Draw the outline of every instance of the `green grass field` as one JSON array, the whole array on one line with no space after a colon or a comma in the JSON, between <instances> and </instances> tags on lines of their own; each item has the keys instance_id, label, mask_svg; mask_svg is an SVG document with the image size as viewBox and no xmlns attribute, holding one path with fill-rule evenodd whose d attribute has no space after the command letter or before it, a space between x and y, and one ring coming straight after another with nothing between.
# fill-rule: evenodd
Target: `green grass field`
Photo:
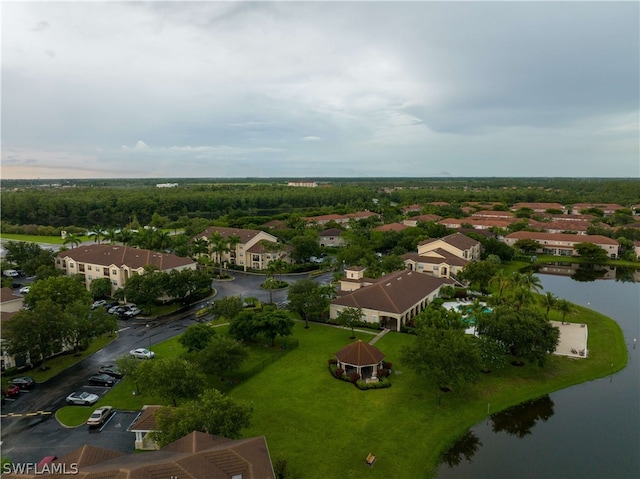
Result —
<instances>
[{"instance_id":1,"label":"green grass field","mask_svg":"<svg viewBox=\"0 0 640 479\"><path fill-rule=\"evenodd\" d=\"M616 322L590 310L577 307L578 314L569 320L588 324L590 357L578 360L552 356L543 370L535 365L508 368L483 375L478 383L444 394L426 379L419 377L400 360L402 347L414 341L411 335L388 333L376 345L393 365L392 388L362 391L348 383L334 379L328 372L327 360L350 341L351 331L315 323L305 330L303 322L297 322L293 333L300 346L279 357L257 374L233 387L227 394L253 409L252 426L243 432L245 437L265 435L273 461L282 457L288 461L292 478L426 478L434 475L441 453L469 428L484 418L490 403L491 413L572 385L607 375L624 367L628 358L622 332ZM164 404L162 400L146 393L134 394L135 384L126 378L97 403L96 407L107 404L119 409L136 410L147 404ZM152 347L159 357L181 355L183 350L176 337ZM72 411L62 411L61 415L74 424L82 424L94 408L71 407ZM251 347L251 357L242 368L248 369L275 351L258 344ZM373 468L366 466L364 460L369 451L378 457ZM366 342L372 338L372 334L356 331L356 336ZM218 378L209 377L209 384L219 388ZM561 319L553 311L550 319ZM218 335L226 332L224 328L218 328Z\"/></svg>"}]
</instances>

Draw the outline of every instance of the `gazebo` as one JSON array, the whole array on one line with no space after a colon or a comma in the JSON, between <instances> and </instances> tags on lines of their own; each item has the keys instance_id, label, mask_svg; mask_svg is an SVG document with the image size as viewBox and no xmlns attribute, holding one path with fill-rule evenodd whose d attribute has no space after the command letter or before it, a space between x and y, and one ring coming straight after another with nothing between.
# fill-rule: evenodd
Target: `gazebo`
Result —
<instances>
[{"instance_id":1,"label":"gazebo","mask_svg":"<svg viewBox=\"0 0 640 479\"><path fill-rule=\"evenodd\" d=\"M335 355L338 362L337 366L343 369L348 374L354 370L363 378L376 378L377 370L381 368L385 355L378 349L374 346L360 340L357 340L338 351Z\"/></svg>"}]
</instances>

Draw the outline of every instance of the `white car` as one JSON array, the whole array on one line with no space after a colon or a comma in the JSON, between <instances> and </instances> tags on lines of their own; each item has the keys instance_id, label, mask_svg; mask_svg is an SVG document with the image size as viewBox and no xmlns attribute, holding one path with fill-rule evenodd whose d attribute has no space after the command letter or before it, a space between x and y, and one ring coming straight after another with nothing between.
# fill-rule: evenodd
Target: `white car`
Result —
<instances>
[{"instance_id":1,"label":"white car","mask_svg":"<svg viewBox=\"0 0 640 479\"><path fill-rule=\"evenodd\" d=\"M92 426L99 426L103 424L111 415L114 412L112 406L102 406L95 410L87 421L87 425Z\"/></svg>"},{"instance_id":2,"label":"white car","mask_svg":"<svg viewBox=\"0 0 640 479\"><path fill-rule=\"evenodd\" d=\"M97 309L98 307L103 306L107 304L106 300L97 300L93 302L91 309Z\"/></svg>"},{"instance_id":3,"label":"white car","mask_svg":"<svg viewBox=\"0 0 640 479\"><path fill-rule=\"evenodd\" d=\"M142 311L140 308L134 307L124 312L123 315L126 318L132 318L140 314Z\"/></svg>"},{"instance_id":4,"label":"white car","mask_svg":"<svg viewBox=\"0 0 640 479\"><path fill-rule=\"evenodd\" d=\"M155 356L154 352L144 348L136 348L138 349L131 350L129 353L131 356L140 359L151 359Z\"/></svg>"},{"instance_id":5,"label":"white car","mask_svg":"<svg viewBox=\"0 0 640 479\"><path fill-rule=\"evenodd\" d=\"M76 392L72 393L66 398L66 402L70 405L74 404L79 405L90 405L94 404L99 400L99 396L84 391L80 392Z\"/></svg>"},{"instance_id":6,"label":"white car","mask_svg":"<svg viewBox=\"0 0 640 479\"><path fill-rule=\"evenodd\" d=\"M19 293L24 294L28 294L30 290L30 286L25 286L19 289Z\"/></svg>"}]
</instances>

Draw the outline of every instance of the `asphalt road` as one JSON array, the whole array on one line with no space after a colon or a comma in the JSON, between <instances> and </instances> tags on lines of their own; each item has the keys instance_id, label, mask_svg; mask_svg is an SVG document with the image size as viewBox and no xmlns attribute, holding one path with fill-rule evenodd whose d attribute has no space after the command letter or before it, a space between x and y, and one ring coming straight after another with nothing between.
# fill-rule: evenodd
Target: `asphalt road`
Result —
<instances>
[{"instance_id":1,"label":"asphalt road","mask_svg":"<svg viewBox=\"0 0 640 479\"><path fill-rule=\"evenodd\" d=\"M111 362L134 348L151 346L177 335L196 322L195 312L206 305L207 301L193 305L189 310L163 318L150 321L140 318L119 322L118 338L104 348L46 382L37 385L30 391L21 393L15 401L7 401L2 407L2 415L23 414L19 417L3 417L0 421L2 445L1 457L9 457L14 461L39 461L42 457L52 454L61 456L85 444L92 444L98 446L133 453L134 435L126 430L134 417L131 412L118 411L107 427L99 434L91 433L86 426L73 429L65 429L54 418L55 411L66 405L65 397L73 391L84 390L102 396L110 390L106 387L88 386L87 379L98 371L100 365ZM265 276L233 272L234 281L214 281L215 298L238 295L244 298L251 296L263 302L269 302L269 292L259 288ZM273 301L277 303L286 299L287 289L273 292ZM282 278L290 283L307 276L305 275L286 276ZM315 279L323 285L331 280L331 275L327 274Z\"/></svg>"}]
</instances>

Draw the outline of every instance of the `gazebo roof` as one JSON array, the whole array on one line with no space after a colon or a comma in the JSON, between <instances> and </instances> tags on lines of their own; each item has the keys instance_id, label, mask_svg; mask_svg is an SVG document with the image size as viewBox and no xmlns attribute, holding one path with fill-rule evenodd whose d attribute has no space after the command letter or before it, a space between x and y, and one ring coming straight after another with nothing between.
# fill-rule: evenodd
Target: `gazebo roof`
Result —
<instances>
[{"instance_id":1,"label":"gazebo roof","mask_svg":"<svg viewBox=\"0 0 640 479\"><path fill-rule=\"evenodd\" d=\"M335 355L338 360L343 363L356 366L366 366L379 364L386 356L377 348L361 340L357 340L338 351Z\"/></svg>"}]
</instances>

